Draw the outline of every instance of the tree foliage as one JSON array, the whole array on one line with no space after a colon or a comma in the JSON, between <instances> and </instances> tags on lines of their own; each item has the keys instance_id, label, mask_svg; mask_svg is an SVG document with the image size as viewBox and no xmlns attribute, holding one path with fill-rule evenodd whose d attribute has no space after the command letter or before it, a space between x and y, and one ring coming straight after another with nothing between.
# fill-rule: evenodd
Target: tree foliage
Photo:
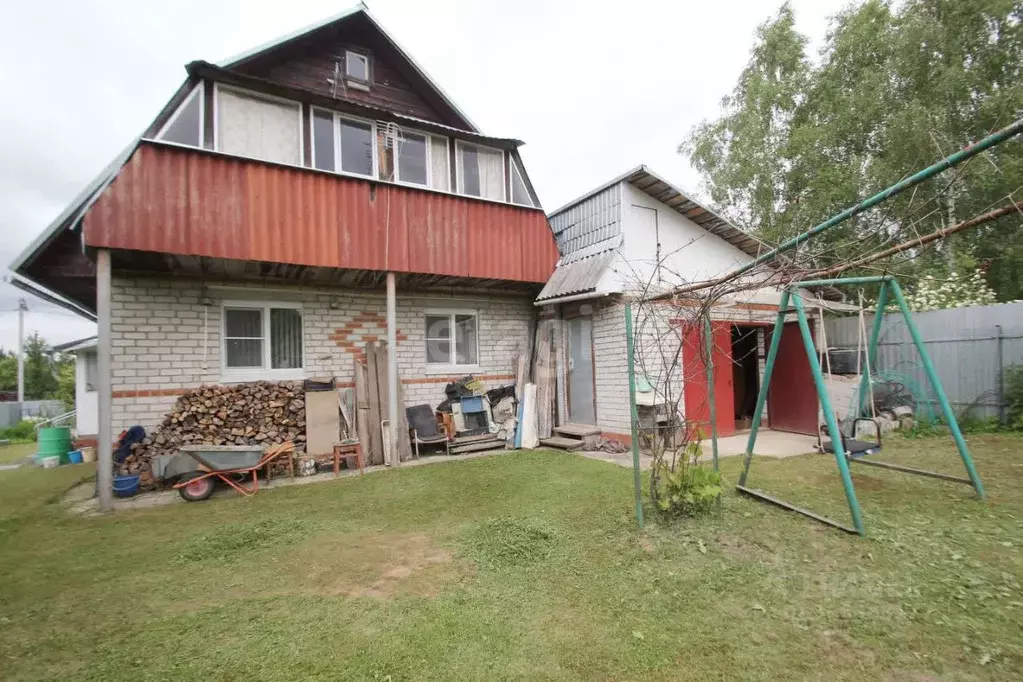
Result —
<instances>
[{"instance_id":1,"label":"tree foliage","mask_svg":"<svg viewBox=\"0 0 1023 682\"><path fill-rule=\"evenodd\" d=\"M721 117L695 127L680 147L701 174L709 195L731 218L772 243L795 235L970 142L1010 123L1023 112L1023 0L906 0L900 3L866 0L834 16L819 55L810 58L807 38L796 31L793 10L787 3L759 29L751 58L730 95L723 99ZM1001 204L1023 185L1023 144L1017 138L821 236L810 246L819 265L839 262L869 250L953 224ZM953 271L983 270L987 281L1002 300L1023 297L1023 218L1012 217L961 233L924 252L912 252L890 266L898 273L943 277Z\"/></svg>"},{"instance_id":2,"label":"tree foliage","mask_svg":"<svg viewBox=\"0 0 1023 682\"><path fill-rule=\"evenodd\" d=\"M54 399L61 400L70 407L74 405L75 371L75 361L72 355L55 353L45 340L36 333L25 340L24 378L25 379L25 400L45 400ZM0 348L0 391L17 391L17 353Z\"/></svg>"}]
</instances>

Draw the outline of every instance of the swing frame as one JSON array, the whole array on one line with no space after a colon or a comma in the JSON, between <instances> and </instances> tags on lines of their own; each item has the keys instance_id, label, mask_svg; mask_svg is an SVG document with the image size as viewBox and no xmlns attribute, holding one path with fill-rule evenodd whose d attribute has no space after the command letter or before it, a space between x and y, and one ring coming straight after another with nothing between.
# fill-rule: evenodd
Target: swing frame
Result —
<instances>
[{"instance_id":1,"label":"swing frame","mask_svg":"<svg viewBox=\"0 0 1023 682\"><path fill-rule=\"evenodd\" d=\"M737 489L741 493L806 516L851 534L866 535L862 514L849 469L850 462L972 485L980 500L986 499L983 486L952 409L918 331L899 284L894 277L885 275L814 280L792 283L783 289L762 383L759 393ZM890 295L898 305L931 385L937 395L940 406L968 475L966 478L884 462L851 457L845 452L839 427L826 386L807 320L804 302L796 290L801 287L852 286L880 283L875 319L867 348L866 368L876 366L877 349L884 313ZM746 486L755 444L787 314L795 312L828 432L834 445L834 454L852 519L852 527ZM869 390L870 378L865 371L860 382L858 411L863 411L866 400L872 400Z\"/></svg>"}]
</instances>

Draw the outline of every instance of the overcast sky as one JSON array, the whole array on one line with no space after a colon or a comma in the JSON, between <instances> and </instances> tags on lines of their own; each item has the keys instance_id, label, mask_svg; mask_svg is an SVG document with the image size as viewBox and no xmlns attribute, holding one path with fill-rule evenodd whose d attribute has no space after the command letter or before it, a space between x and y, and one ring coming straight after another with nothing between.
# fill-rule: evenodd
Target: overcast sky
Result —
<instances>
[{"instance_id":1,"label":"overcast sky","mask_svg":"<svg viewBox=\"0 0 1023 682\"><path fill-rule=\"evenodd\" d=\"M642 162L683 187L699 190L699 178L674 149L699 120L714 116L748 58L757 25L776 12L782 0L636 0L611 2L542 0L369 0L369 9L486 134L524 139L523 158L545 209L549 211ZM0 29L0 90L8 95L8 106L0 108L0 261L4 269L111 159L144 128L185 77L184 64L194 59L218 61L340 12L351 3L323 0L178 0L161 4L129 0L38 0L7 3ZM93 334L93 325L29 296L26 329L37 330L53 344ZM820 45L830 16L846 4L846 0L794 0L799 29ZM16 305L21 292L7 283L0 284L0 346L12 348L17 340Z\"/></svg>"}]
</instances>

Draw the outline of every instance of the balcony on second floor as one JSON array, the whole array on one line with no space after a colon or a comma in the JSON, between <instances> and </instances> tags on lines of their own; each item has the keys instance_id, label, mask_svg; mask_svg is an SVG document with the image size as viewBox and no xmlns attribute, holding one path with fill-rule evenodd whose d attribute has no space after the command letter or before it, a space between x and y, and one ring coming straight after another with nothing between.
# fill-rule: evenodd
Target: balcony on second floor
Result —
<instances>
[{"instance_id":1,"label":"balcony on second floor","mask_svg":"<svg viewBox=\"0 0 1023 682\"><path fill-rule=\"evenodd\" d=\"M144 140L112 183L101 193L84 217L84 245L138 253L137 263L156 262L159 254L357 271L393 272L541 286L552 272L559 255L543 210L322 170L243 158L214 151Z\"/></svg>"}]
</instances>

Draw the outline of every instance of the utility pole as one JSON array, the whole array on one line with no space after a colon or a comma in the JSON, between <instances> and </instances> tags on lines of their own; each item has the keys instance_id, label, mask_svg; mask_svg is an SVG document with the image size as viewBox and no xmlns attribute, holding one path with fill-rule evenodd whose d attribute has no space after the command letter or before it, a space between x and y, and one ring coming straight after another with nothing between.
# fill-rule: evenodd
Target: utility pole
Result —
<instances>
[{"instance_id":1,"label":"utility pole","mask_svg":"<svg viewBox=\"0 0 1023 682\"><path fill-rule=\"evenodd\" d=\"M24 393L24 313L28 310L25 298L20 298L18 304L18 345L17 368L17 399L19 403L23 403L25 398Z\"/></svg>"}]
</instances>

